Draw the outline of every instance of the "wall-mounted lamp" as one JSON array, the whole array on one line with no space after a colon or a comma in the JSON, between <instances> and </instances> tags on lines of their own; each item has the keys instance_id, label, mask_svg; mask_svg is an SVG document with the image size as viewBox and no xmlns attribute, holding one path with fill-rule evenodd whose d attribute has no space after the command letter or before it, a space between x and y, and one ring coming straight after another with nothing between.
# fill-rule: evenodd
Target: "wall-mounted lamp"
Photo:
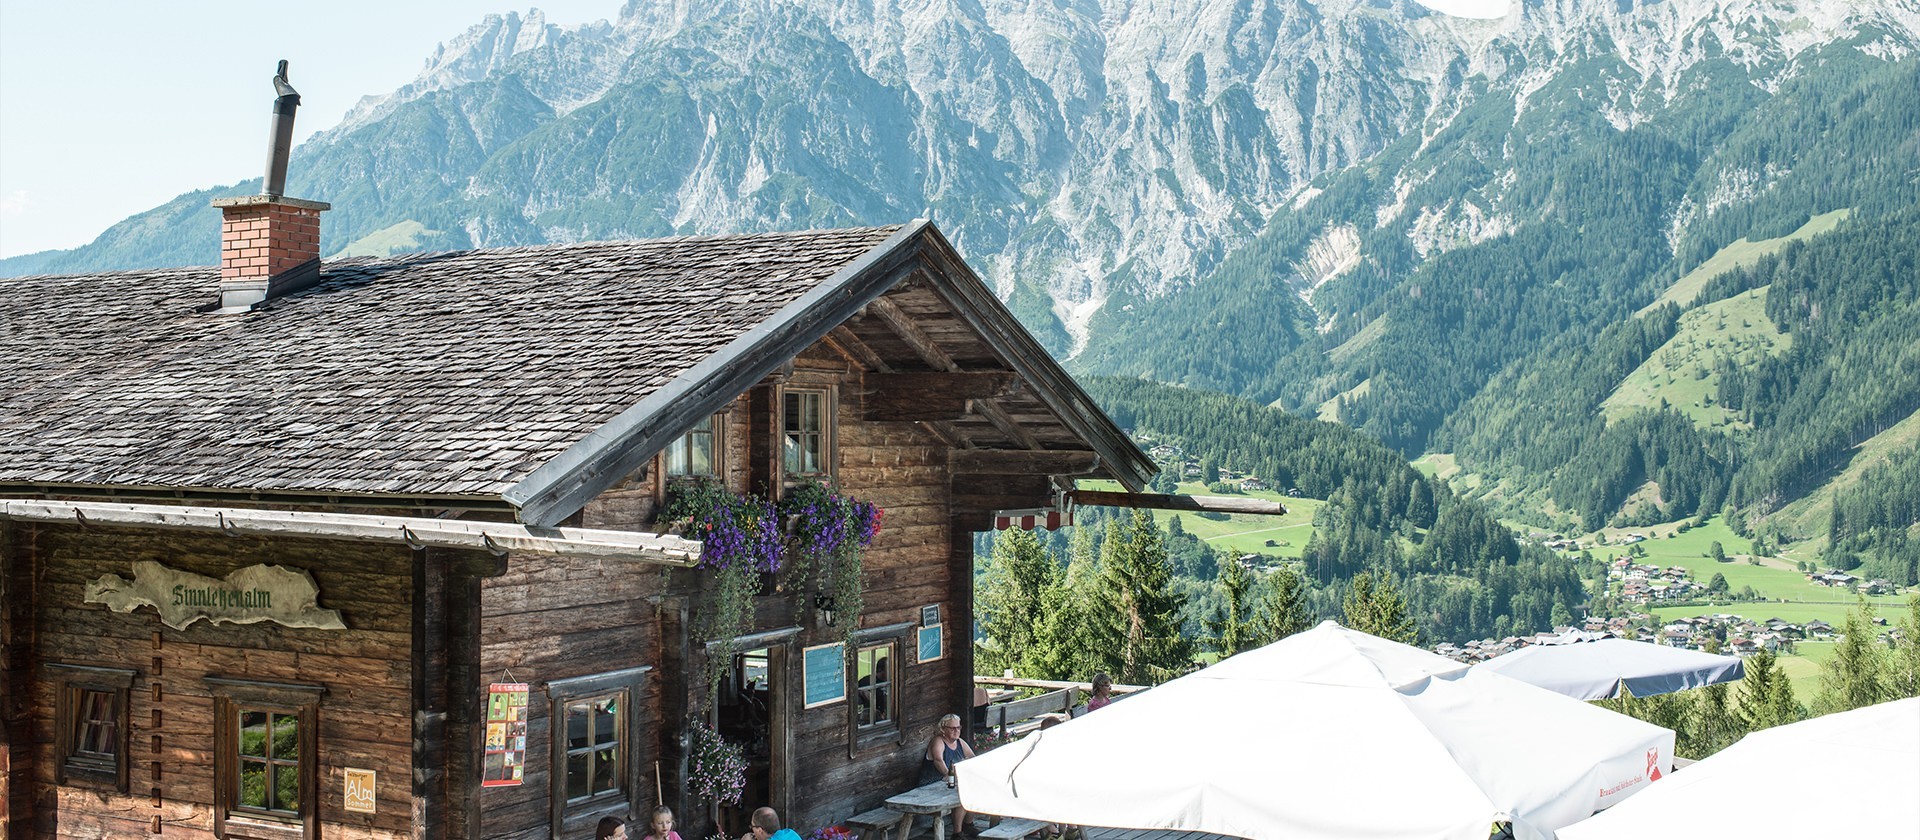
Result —
<instances>
[{"instance_id":1,"label":"wall-mounted lamp","mask_svg":"<svg viewBox=\"0 0 1920 840\"><path fill-rule=\"evenodd\" d=\"M834 598L825 594L817 594L814 599L814 607L821 622L828 626L835 626L837 619L836 604Z\"/></svg>"}]
</instances>

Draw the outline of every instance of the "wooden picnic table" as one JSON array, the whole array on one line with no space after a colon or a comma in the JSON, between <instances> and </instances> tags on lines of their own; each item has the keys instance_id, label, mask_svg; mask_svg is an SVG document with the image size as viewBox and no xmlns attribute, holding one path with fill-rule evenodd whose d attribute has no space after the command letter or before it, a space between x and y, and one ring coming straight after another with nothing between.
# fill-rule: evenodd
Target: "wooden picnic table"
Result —
<instances>
[{"instance_id":1,"label":"wooden picnic table","mask_svg":"<svg viewBox=\"0 0 1920 840\"><path fill-rule=\"evenodd\" d=\"M944 779L918 787L888 799L884 802L887 807L902 813L903 817L897 834L903 840L910 834L913 816L923 814L933 816L933 840L946 840L946 827L949 813L961 805L957 788L948 787Z\"/></svg>"}]
</instances>

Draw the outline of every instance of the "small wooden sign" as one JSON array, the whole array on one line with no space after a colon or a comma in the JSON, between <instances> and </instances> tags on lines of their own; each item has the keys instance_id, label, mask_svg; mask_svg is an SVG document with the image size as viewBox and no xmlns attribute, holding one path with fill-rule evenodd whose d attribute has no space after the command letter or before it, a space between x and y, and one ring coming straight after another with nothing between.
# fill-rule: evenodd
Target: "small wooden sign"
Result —
<instances>
[{"instance_id":1,"label":"small wooden sign","mask_svg":"<svg viewBox=\"0 0 1920 840\"><path fill-rule=\"evenodd\" d=\"M529 685L524 683L494 683L489 685L483 761L482 787L517 786L522 784L528 733L527 713Z\"/></svg>"},{"instance_id":2,"label":"small wooden sign","mask_svg":"<svg viewBox=\"0 0 1920 840\"><path fill-rule=\"evenodd\" d=\"M815 708L845 700L847 685L845 643L833 643L805 648L802 653L804 708Z\"/></svg>"},{"instance_id":3,"label":"small wooden sign","mask_svg":"<svg viewBox=\"0 0 1920 840\"><path fill-rule=\"evenodd\" d=\"M349 812L372 814L377 812L376 784L377 772L371 769L345 768L344 773L344 809Z\"/></svg>"},{"instance_id":4,"label":"small wooden sign","mask_svg":"<svg viewBox=\"0 0 1920 840\"><path fill-rule=\"evenodd\" d=\"M925 605L921 609L921 623L925 628L942 624L941 613L941 609L939 604Z\"/></svg>"}]
</instances>

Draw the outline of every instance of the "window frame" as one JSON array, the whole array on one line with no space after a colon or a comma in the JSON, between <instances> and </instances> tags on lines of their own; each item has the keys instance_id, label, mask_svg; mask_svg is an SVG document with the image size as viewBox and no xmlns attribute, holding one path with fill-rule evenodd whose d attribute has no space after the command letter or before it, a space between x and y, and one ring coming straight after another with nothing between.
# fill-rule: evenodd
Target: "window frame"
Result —
<instances>
[{"instance_id":1,"label":"window frame","mask_svg":"<svg viewBox=\"0 0 1920 840\"><path fill-rule=\"evenodd\" d=\"M248 828L265 829L268 836L283 834L287 828L297 828L304 839L318 838L319 799L318 710L326 688L322 685L281 683L209 676L202 678L213 697L214 707L215 835L221 837L246 837ZM240 717L247 711L268 712L270 725L274 714L296 717L298 753L295 768L298 780L299 805L292 813L258 809L240 804Z\"/></svg>"},{"instance_id":2,"label":"window frame","mask_svg":"<svg viewBox=\"0 0 1920 840\"><path fill-rule=\"evenodd\" d=\"M898 641L891 639L884 639L870 643L862 642L854 654L854 667L850 670L851 682L848 695L853 699L854 713L853 725L859 734L868 734L883 728L898 727L898 699L897 686L899 675L897 664L900 651ZM886 650L885 659L888 663L888 675L884 682L876 678L867 685L861 685L859 676L862 663L869 653ZM867 723L860 720L866 709L875 709L875 721ZM884 701L866 702L870 694L876 697L881 697L884 691ZM879 715L878 711L884 711L884 717ZM876 709L884 704L884 710Z\"/></svg>"},{"instance_id":3,"label":"window frame","mask_svg":"<svg viewBox=\"0 0 1920 840\"><path fill-rule=\"evenodd\" d=\"M578 677L550 680L545 686L549 699L550 790L551 836L557 840L566 836L569 829L577 829L604 816L617 816L630 820L640 813L643 786L639 775L638 734L642 732L639 704L645 676L653 666L640 666ZM615 716L619 734L616 740L620 753L615 777L621 783L615 791L574 801L567 794L569 748L566 735L566 709L568 705L611 695L619 695L624 709Z\"/></svg>"},{"instance_id":4,"label":"window frame","mask_svg":"<svg viewBox=\"0 0 1920 840\"><path fill-rule=\"evenodd\" d=\"M907 639L915 625L910 621L856 631L850 641L849 649L853 651L852 661L846 671L846 707L849 758L856 758L864 751L883 745L900 745L905 743L906 726L903 717L908 705L904 695L908 685L905 663L899 658L907 648ZM892 645L888 701L892 715L890 720L864 726L859 723L858 655L866 650L885 645Z\"/></svg>"},{"instance_id":5,"label":"window frame","mask_svg":"<svg viewBox=\"0 0 1920 840\"><path fill-rule=\"evenodd\" d=\"M837 443L837 393L833 385L805 386L783 385L778 388L773 427L775 459L782 487L792 486L805 478L830 479L836 475ZM786 443L788 414L787 408L788 396L815 395L820 398L820 429L815 432L820 440L819 471L802 472L789 469Z\"/></svg>"},{"instance_id":6,"label":"window frame","mask_svg":"<svg viewBox=\"0 0 1920 840\"><path fill-rule=\"evenodd\" d=\"M111 788L125 794L129 788L130 711L131 685L137 673L133 670L57 663L47 663L50 680L56 685L55 718L56 782L63 785L76 784ZM111 764L92 757L97 754L81 755L76 740L82 698L89 692L105 693L114 697L115 709L113 718L116 729L113 742L116 749Z\"/></svg>"},{"instance_id":7,"label":"window frame","mask_svg":"<svg viewBox=\"0 0 1920 840\"><path fill-rule=\"evenodd\" d=\"M704 432L696 426L672 440L660 456L660 473L666 486L679 481L722 480L726 470L725 441L726 412L718 412L707 416L706 421L708 427ZM694 435L705 433L709 438L709 472L701 473L694 472L680 473L673 472L673 462L676 449L686 444Z\"/></svg>"}]
</instances>

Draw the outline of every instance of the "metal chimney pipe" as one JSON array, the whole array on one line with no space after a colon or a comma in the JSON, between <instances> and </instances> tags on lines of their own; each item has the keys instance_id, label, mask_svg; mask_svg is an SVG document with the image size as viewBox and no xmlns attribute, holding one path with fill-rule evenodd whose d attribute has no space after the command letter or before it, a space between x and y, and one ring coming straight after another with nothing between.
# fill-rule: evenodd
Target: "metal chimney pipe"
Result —
<instances>
[{"instance_id":1,"label":"metal chimney pipe","mask_svg":"<svg viewBox=\"0 0 1920 840\"><path fill-rule=\"evenodd\" d=\"M280 60L273 82L277 92L274 108L270 140L269 158L263 194L274 197L284 196L286 174L291 146L295 111L300 103L300 96L287 80L288 61Z\"/></svg>"}]
</instances>

